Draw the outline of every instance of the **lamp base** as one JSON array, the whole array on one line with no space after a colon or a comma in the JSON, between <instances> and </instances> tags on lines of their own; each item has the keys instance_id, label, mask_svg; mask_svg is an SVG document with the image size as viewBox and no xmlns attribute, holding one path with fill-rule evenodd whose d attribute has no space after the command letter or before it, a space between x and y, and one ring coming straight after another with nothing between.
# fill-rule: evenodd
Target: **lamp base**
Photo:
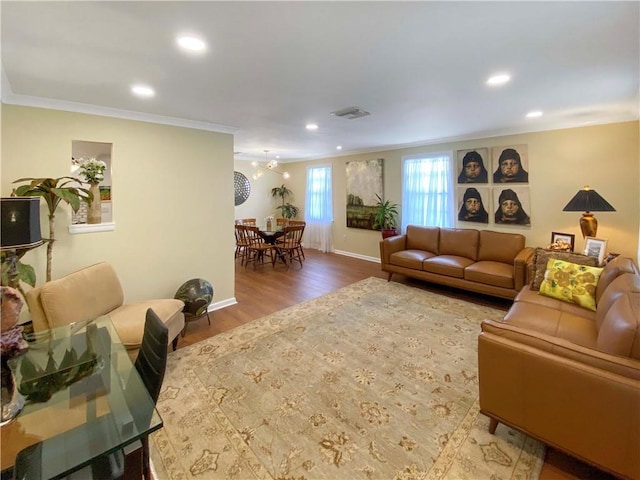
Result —
<instances>
[{"instance_id":1,"label":"lamp base","mask_svg":"<svg viewBox=\"0 0 640 480\"><path fill-rule=\"evenodd\" d=\"M580 221L580 225L583 237L594 237L596 236L598 224L596 219L591 213L587 212L582 215Z\"/></svg>"}]
</instances>

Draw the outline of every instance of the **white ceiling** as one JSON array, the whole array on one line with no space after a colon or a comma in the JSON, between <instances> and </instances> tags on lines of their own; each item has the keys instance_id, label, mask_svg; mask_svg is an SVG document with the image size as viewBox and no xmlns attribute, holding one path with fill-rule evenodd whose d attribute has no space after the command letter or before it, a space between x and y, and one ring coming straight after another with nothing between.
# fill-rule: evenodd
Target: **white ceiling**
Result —
<instances>
[{"instance_id":1,"label":"white ceiling","mask_svg":"<svg viewBox=\"0 0 640 480\"><path fill-rule=\"evenodd\" d=\"M3 101L165 122L235 133L236 159L263 158L265 149L287 161L337 155L336 145L343 145L342 154L468 138L639 119L640 2L372 2L70 2L0 2L2 35ZM197 34L206 40L209 49L202 55L186 55L177 49L174 38L181 33ZM329 112L356 105L372 115L350 121L332 116ZM142 100L129 94L132 83L146 83L156 90L156 97ZM513 80L503 87L487 87L484 82L491 74L508 71ZM542 118L528 119L524 114L535 109L544 111ZM315 133L304 129L309 121L320 125Z\"/></svg>"}]
</instances>

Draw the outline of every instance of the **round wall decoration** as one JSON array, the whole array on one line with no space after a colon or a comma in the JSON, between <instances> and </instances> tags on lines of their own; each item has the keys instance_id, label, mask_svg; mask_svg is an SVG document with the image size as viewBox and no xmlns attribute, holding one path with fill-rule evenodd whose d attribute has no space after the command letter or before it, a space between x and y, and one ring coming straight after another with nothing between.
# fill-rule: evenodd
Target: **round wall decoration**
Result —
<instances>
[{"instance_id":1,"label":"round wall decoration","mask_svg":"<svg viewBox=\"0 0 640 480\"><path fill-rule=\"evenodd\" d=\"M235 206L241 205L243 203L249 198L251 188L250 183L247 177L240 172L234 171L234 182L235 202Z\"/></svg>"}]
</instances>

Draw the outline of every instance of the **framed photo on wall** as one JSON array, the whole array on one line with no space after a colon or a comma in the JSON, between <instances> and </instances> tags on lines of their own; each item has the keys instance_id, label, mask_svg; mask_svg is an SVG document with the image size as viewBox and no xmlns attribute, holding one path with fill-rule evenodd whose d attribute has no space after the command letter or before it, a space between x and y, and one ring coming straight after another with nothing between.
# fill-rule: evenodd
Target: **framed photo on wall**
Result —
<instances>
[{"instance_id":1,"label":"framed photo on wall","mask_svg":"<svg viewBox=\"0 0 640 480\"><path fill-rule=\"evenodd\" d=\"M552 232L551 237L551 243L548 248L554 250L566 251L573 252L575 247L575 235L566 233L556 232Z\"/></svg>"},{"instance_id":2,"label":"framed photo on wall","mask_svg":"<svg viewBox=\"0 0 640 480\"><path fill-rule=\"evenodd\" d=\"M588 256L597 258L599 263L602 264L604 259L606 249L607 241L606 239L599 239L592 237L587 236L585 239L585 245L584 254Z\"/></svg>"}]
</instances>

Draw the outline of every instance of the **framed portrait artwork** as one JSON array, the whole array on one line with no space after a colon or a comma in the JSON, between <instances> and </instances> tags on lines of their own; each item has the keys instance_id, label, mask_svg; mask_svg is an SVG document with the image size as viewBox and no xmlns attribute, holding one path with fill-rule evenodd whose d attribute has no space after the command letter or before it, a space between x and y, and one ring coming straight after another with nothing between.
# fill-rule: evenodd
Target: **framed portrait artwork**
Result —
<instances>
[{"instance_id":1,"label":"framed portrait artwork","mask_svg":"<svg viewBox=\"0 0 640 480\"><path fill-rule=\"evenodd\" d=\"M458 187L457 191L458 205L458 213L457 220L463 222L472 222L489 224L489 213L491 210L489 203L490 193L488 187L470 187Z\"/></svg>"},{"instance_id":2,"label":"framed portrait artwork","mask_svg":"<svg viewBox=\"0 0 640 480\"><path fill-rule=\"evenodd\" d=\"M587 236L585 239L585 248L583 253L588 256L597 258L600 265L603 263L607 244L607 240L603 239L599 239L592 237Z\"/></svg>"},{"instance_id":3,"label":"framed portrait artwork","mask_svg":"<svg viewBox=\"0 0 640 480\"><path fill-rule=\"evenodd\" d=\"M485 166L489 161L489 152L488 148L474 148L476 149L460 150L456 151L456 156L458 168L458 172L457 184L464 184L473 183L476 184L488 184L489 172Z\"/></svg>"},{"instance_id":4,"label":"framed portrait artwork","mask_svg":"<svg viewBox=\"0 0 640 480\"><path fill-rule=\"evenodd\" d=\"M493 172L492 177L494 184L516 183L525 184L529 184L528 175L528 145L515 145L511 146L492 147Z\"/></svg>"},{"instance_id":5,"label":"framed portrait artwork","mask_svg":"<svg viewBox=\"0 0 640 480\"><path fill-rule=\"evenodd\" d=\"M552 232L551 237L551 243L548 248L552 250L557 250L564 251L573 252L575 247L575 235L566 233L556 232Z\"/></svg>"},{"instance_id":6,"label":"framed portrait artwork","mask_svg":"<svg viewBox=\"0 0 640 480\"><path fill-rule=\"evenodd\" d=\"M501 186L494 186L493 191L493 208L495 208L494 217L495 224L500 225L531 226L529 192L529 188L526 186L517 187L514 185L509 188Z\"/></svg>"}]
</instances>

